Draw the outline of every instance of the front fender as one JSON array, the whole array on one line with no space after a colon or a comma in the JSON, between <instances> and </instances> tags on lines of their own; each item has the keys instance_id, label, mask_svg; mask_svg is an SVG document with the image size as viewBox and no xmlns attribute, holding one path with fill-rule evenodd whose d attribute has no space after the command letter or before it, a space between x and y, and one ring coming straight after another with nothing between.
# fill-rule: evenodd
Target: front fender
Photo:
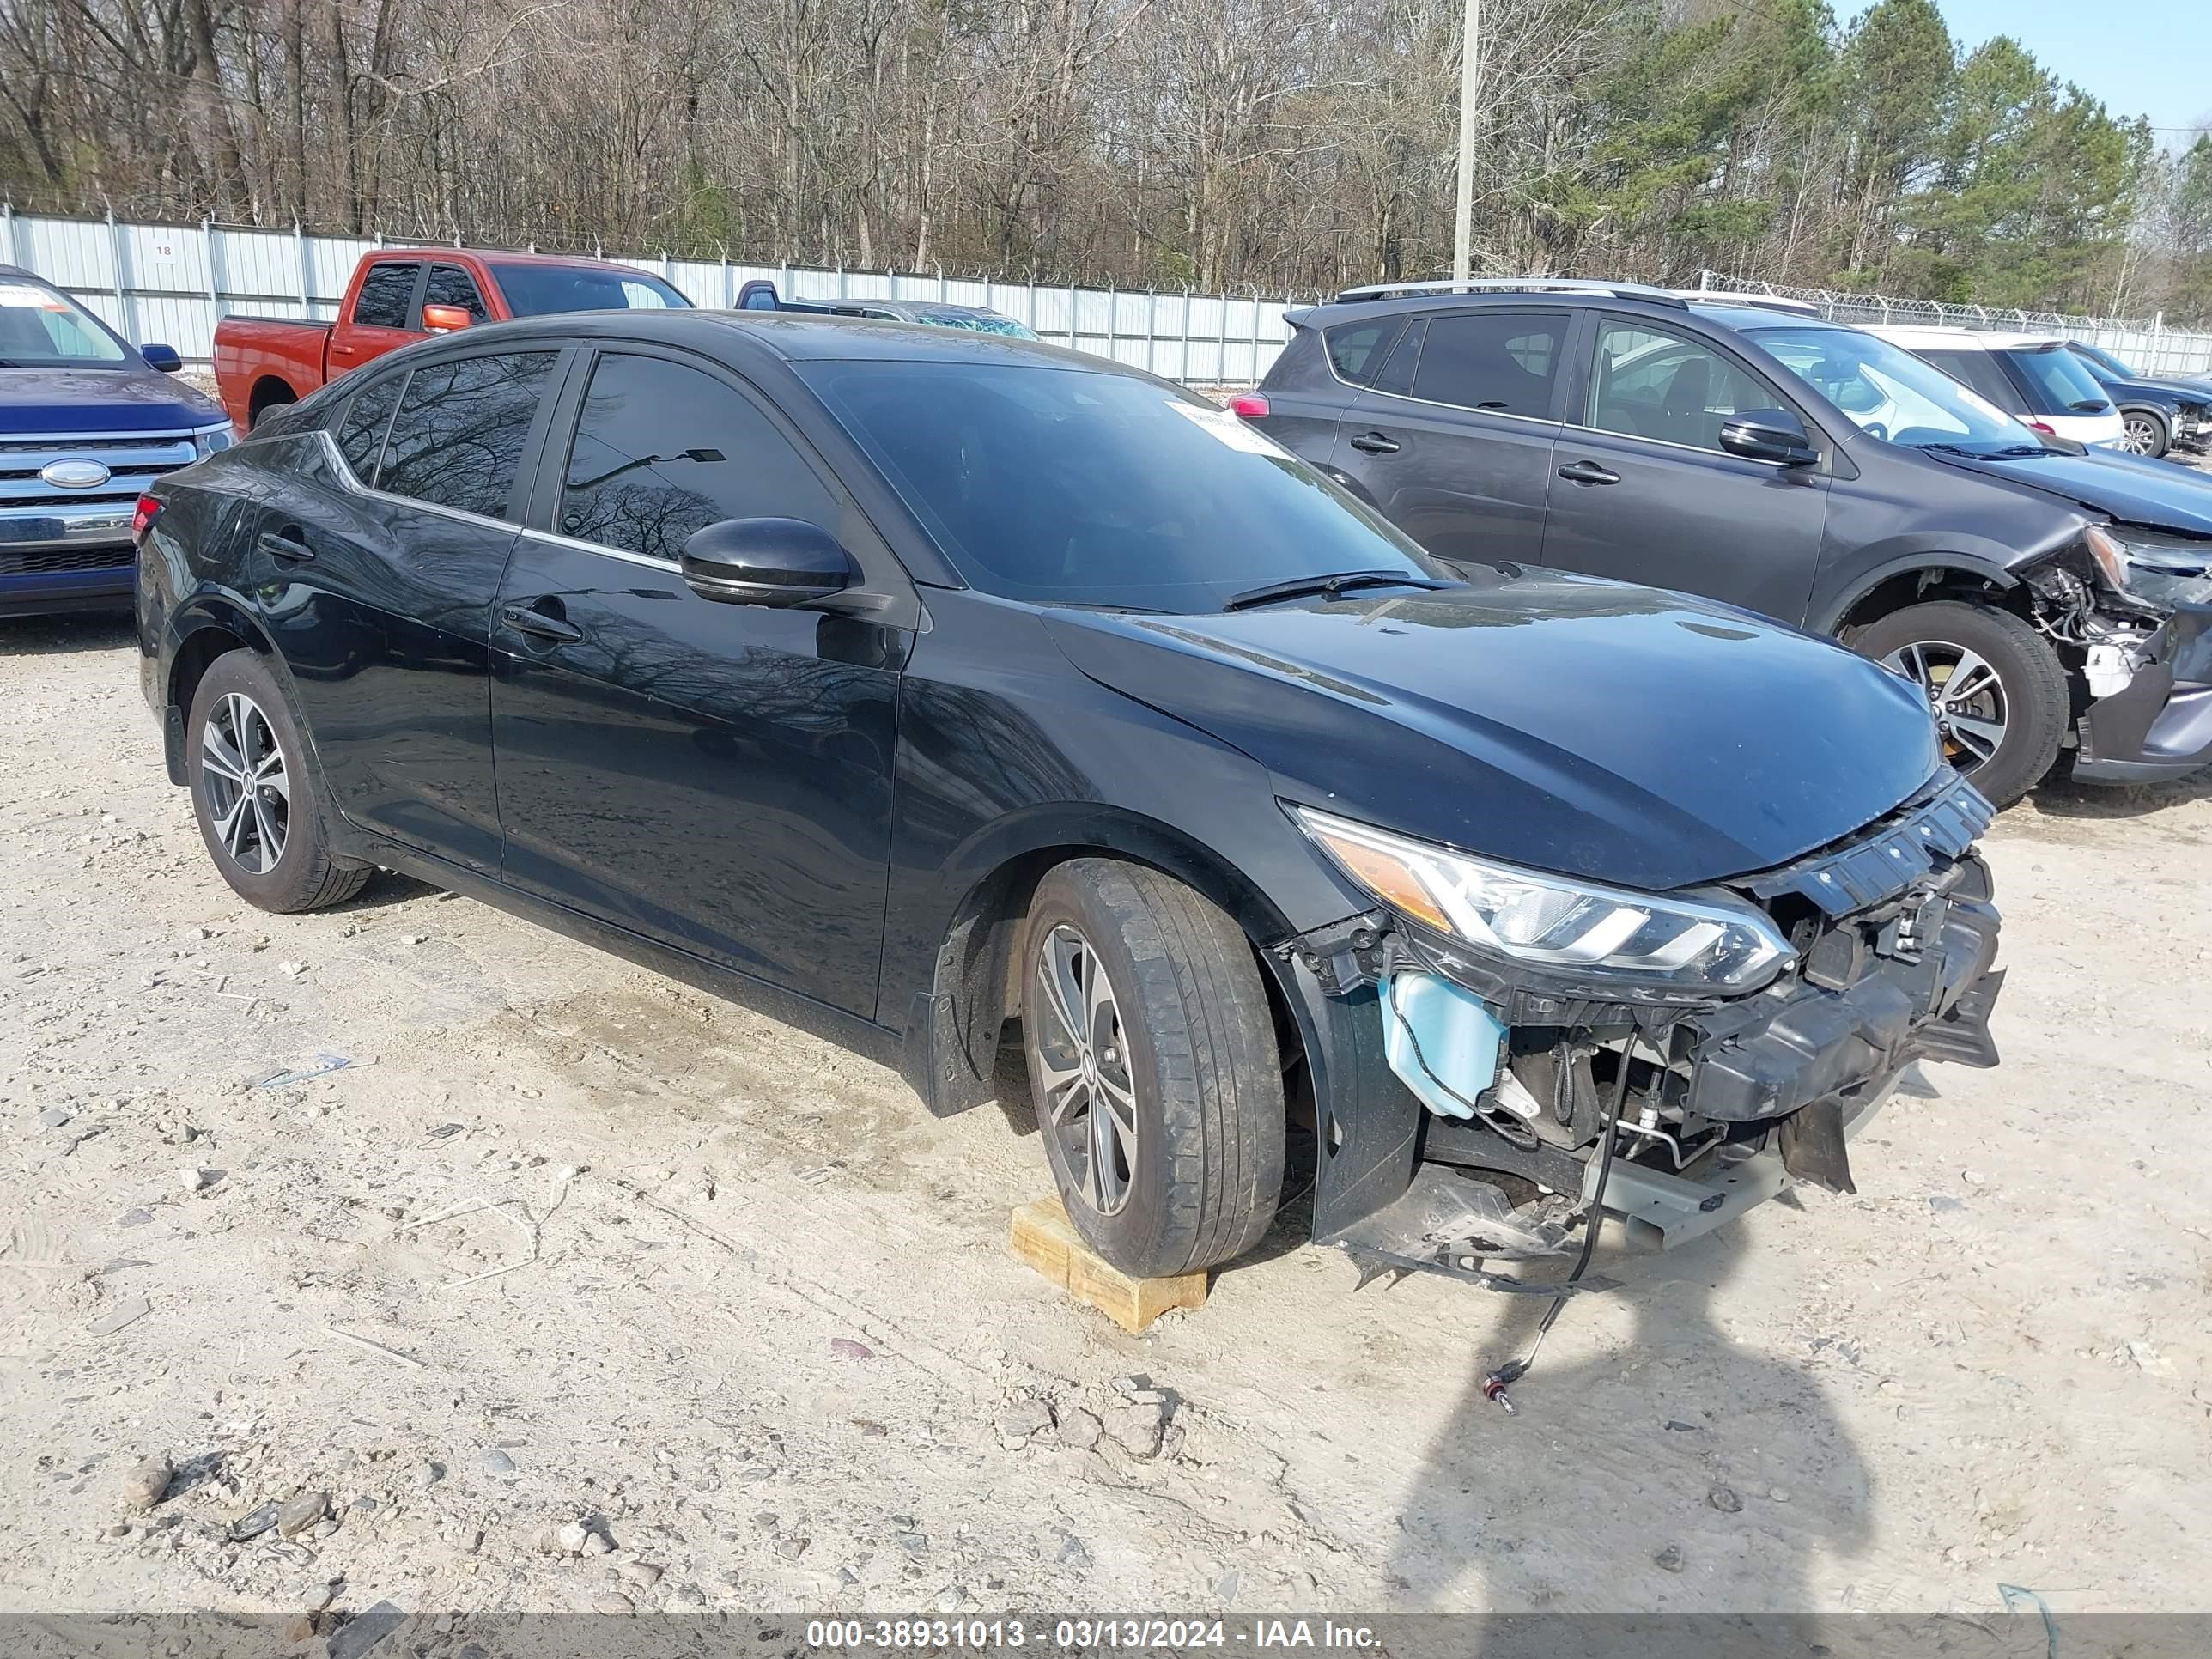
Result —
<instances>
[{"instance_id":1,"label":"front fender","mask_svg":"<svg viewBox=\"0 0 2212 1659\"><path fill-rule=\"evenodd\" d=\"M2001 591L2019 586L2021 578L2008 565L2018 557L2008 550L1994 547L1966 551L1958 545L1959 538L1909 538L1899 540L1926 541L1929 546L1890 550L1870 564L1861 566L1848 582L1816 597L1807 622L1808 630L1834 636L1854 608L1881 586L1899 577L1923 574L1957 574L1987 582Z\"/></svg>"}]
</instances>

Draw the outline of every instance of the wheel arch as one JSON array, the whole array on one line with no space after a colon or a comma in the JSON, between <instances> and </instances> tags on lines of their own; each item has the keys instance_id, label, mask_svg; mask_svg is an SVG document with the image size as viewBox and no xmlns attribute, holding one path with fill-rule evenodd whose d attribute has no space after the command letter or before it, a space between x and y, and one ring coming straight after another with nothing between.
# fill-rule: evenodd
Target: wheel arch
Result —
<instances>
[{"instance_id":1,"label":"wheel arch","mask_svg":"<svg viewBox=\"0 0 2212 1659\"><path fill-rule=\"evenodd\" d=\"M170 626L174 642L169 653L165 690L165 759L171 783L184 787L189 781L184 759L184 724L200 683L216 659L237 649L252 649L265 659L274 656L274 647L251 614L228 597L210 595L191 601L173 616ZM288 676L278 674L279 682L291 696Z\"/></svg>"},{"instance_id":2,"label":"wheel arch","mask_svg":"<svg viewBox=\"0 0 2212 1659\"><path fill-rule=\"evenodd\" d=\"M927 990L917 991L904 1014L902 1070L934 1115L950 1115L994 1097L998 1048L1005 1023L1014 1012L1012 970L1022 948L1031 901L1046 872L1063 863L1083 858L1114 858L1152 867L1190 886L1231 916L1250 945L1272 1001L1279 1000L1278 1035L1303 1046L1304 1035L1279 1001L1283 991L1267 946L1295 931L1282 913L1232 860L1173 825L1133 811L1092 803L1071 803L1005 820L962 859L945 883L961 894L938 936Z\"/></svg>"},{"instance_id":3,"label":"wheel arch","mask_svg":"<svg viewBox=\"0 0 2212 1659\"><path fill-rule=\"evenodd\" d=\"M248 393L248 428L250 432L252 421L267 409L297 403L301 396L289 381L278 374L264 374L255 380Z\"/></svg>"},{"instance_id":4,"label":"wheel arch","mask_svg":"<svg viewBox=\"0 0 2212 1659\"><path fill-rule=\"evenodd\" d=\"M1936 553L1917 556L1886 564L1866 574L1834 601L1814 624L1817 631L1831 634L1848 643L1850 633L1910 605L1947 599L1992 605L2028 617L2027 594L2019 578L2000 566L1972 556Z\"/></svg>"}]
</instances>

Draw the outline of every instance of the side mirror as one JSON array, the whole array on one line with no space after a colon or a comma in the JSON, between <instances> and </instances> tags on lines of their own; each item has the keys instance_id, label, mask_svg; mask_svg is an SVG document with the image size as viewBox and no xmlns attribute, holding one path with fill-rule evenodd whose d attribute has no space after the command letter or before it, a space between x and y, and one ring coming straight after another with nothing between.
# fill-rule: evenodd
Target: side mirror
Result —
<instances>
[{"instance_id":1,"label":"side mirror","mask_svg":"<svg viewBox=\"0 0 2212 1659\"><path fill-rule=\"evenodd\" d=\"M1722 450L1738 457L1795 467L1817 464L1820 456L1802 422L1793 411L1779 409L1743 410L1724 420L1717 437Z\"/></svg>"},{"instance_id":2,"label":"side mirror","mask_svg":"<svg viewBox=\"0 0 2212 1659\"><path fill-rule=\"evenodd\" d=\"M471 312L465 307L427 302L422 308L422 323L425 331L434 333L455 331L470 327L473 320Z\"/></svg>"},{"instance_id":3,"label":"side mirror","mask_svg":"<svg viewBox=\"0 0 2212 1659\"><path fill-rule=\"evenodd\" d=\"M161 373L175 374L181 370L183 363L180 355L173 346L162 343L149 343L140 348L140 354L149 367Z\"/></svg>"},{"instance_id":4,"label":"side mirror","mask_svg":"<svg viewBox=\"0 0 2212 1659\"><path fill-rule=\"evenodd\" d=\"M692 592L710 601L788 608L821 599L850 586L859 572L850 555L830 532L812 523L784 518L728 519L705 526L687 539L679 559L682 576Z\"/></svg>"}]
</instances>

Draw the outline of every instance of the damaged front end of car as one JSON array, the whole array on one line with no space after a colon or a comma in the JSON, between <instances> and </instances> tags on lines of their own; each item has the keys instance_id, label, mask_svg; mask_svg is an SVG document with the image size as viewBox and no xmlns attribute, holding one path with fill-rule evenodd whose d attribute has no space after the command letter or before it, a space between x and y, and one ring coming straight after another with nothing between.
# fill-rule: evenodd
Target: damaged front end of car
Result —
<instances>
[{"instance_id":1,"label":"damaged front end of car","mask_svg":"<svg viewBox=\"0 0 2212 1659\"><path fill-rule=\"evenodd\" d=\"M1334 1027L1334 1076L1319 1079L1314 1233L1374 1267L1431 1271L1518 1289L1483 1264L1563 1253L1575 1227L1601 1210L1620 1219L1633 1246L1662 1250L1711 1231L1796 1182L1854 1192L1848 1146L1916 1058L1995 1065L1988 1018L2004 975L1993 967L2000 925L1986 866L1973 848L1993 810L1972 786L1947 770L1878 823L1784 866L1686 893L1638 894L1503 866L1297 806L1291 814L1377 908L1276 947L1316 1014Z\"/></svg>"},{"instance_id":2,"label":"damaged front end of car","mask_svg":"<svg viewBox=\"0 0 2212 1659\"><path fill-rule=\"evenodd\" d=\"M2065 653L2081 685L2073 732L2074 775L2086 782L2151 783L2185 775L2212 761L2212 539L2115 522L2087 529L2078 546L2021 574L2031 595L2032 619Z\"/></svg>"}]
</instances>

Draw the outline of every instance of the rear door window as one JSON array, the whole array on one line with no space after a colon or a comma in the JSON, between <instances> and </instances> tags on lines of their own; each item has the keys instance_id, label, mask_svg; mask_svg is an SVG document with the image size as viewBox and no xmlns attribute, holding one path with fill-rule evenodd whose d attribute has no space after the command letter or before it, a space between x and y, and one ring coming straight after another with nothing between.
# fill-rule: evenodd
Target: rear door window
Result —
<instances>
[{"instance_id":1,"label":"rear door window","mask_svg":"<svg viewBox=\"0 0 2212 1659\"><path fill-rule=\"evenodd\" d=\"M1411 395L1427 320L1417 317L1405 330L1372 380L1373 389L1396 395Z\"/></svg>"},{"instance_id":2,"label":"rear door window","mask_svg":"<svg viewBox=\"0 0 2212 1659\"><path fill-rule=\"evenodd\" d=\"M396 261L374 264L364 276L356 300L353 320L356 325L403 329L408 325L416 284L422 268L416 261Z\"/></svg>"},{"instance_id":3,"label":"rear door window","mask_svg":"<svg viewBox=\"0 0 2212 1659\"><path fill-rule=\"evenodd\" d=\"M353 395L337 430L337 443L351 471L362 484L373 486L386 434L405 376L394 374L378 380Z\"/></svg>"},{"instance_id":4,"label":"rear door window","mask_svg":"<svg viewBox=\"0 0 2212 1659\"><path fill-rule=\"evenodd\" d=\"M1542 419L1552 418L1553 393L1569 320L1565 314L1498 311L1469 311L1431 315L1413 380L1413 395L1425 400L1483 411Z\"/></svg>"},{"instance_id":5,"label":"rear door window","mask_svg":"<svg viewBox=\"0 0 2212 1659\"><path fill-rule=\"evenodd\" d=\"M489 320L489 313L471 276L463 268L449 264L434 264L430 270L422 301L425 306L436 304L457 307L467 310L473 322L481 323Z\"/></svg>"},{"instance_id":6,"label":"rear door window","mask_svg":"<svg viewBox=\"0 0 2212 1659\"><path fill-rule=\"evenodd\" d=\"M557 353L549 350L466 357L417 368L410 376L386 443L377 488L387 492L495 519L509 519L508 505L525 446Z\"/></svg>"},{"instance_id":7,"label":"rear door window","mask_svg":"<svg viewBox=\"0 0 2212 1659\"><path fill-rule=\"evenodd\" d=\"M794 445L751 399L714 375L668 360L625 353L602 356L593 368L567 465L557 526L562 534L616 550L674 562L689 537L708 524L732 518L784 517L836 529L842 511L836 499Z\"/></svg>"}]
</instances>

